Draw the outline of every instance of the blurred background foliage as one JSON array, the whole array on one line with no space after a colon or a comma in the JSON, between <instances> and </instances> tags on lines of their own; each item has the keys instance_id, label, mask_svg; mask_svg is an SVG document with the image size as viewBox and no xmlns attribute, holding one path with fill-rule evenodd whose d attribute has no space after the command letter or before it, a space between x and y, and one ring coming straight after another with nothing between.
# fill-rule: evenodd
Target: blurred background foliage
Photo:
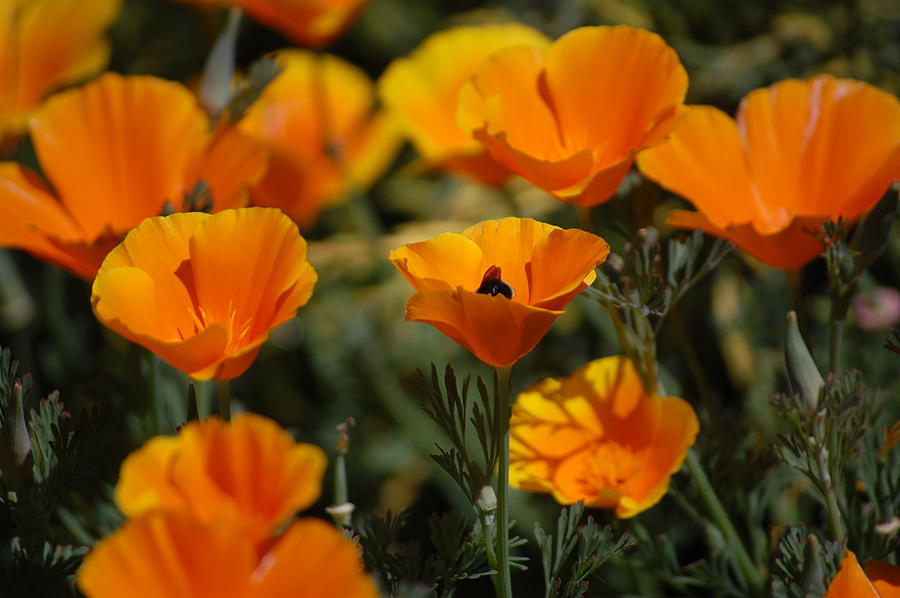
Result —
<instances>
[{"instance_id":1,"label":"blurred background foliage","mask_svg":"<svg viewBox=\"0 0 900 598\"><path fill-rule=\"evenodd\" d=\"M236 410L247 409L275 418L303 440L315 442L333 454L337 424L354 417L348 465L351 500L361 512L397 512L411 507L409 533L424 529L428 513L467 508L461 493L428 458L440 434L423 412L415 371L452 362L458 373L491 376L487 368L431 327L403 321L403 305L411 289L386 260L389 249L490 218L518 214L565 226L577 226L575 210L518 180L499 192L450 175L424 173L409 165L416 154L407 146L390 172L367 194L330 207L307 236L319 281L312 299L295 320L276 330L251 369L231 384ZM893 0L513 0L486 2L471 0L373 0L353 28L326 49L360 66L375 79L392 59L407 54L429 34L452 25L517 20L556 36L580 25L625 24L654 30L676 49L690 76L689 103L713 104L732 114L746 92L785 78L827 73L869 81L894 94L900 93L900 4ZM772 393L786 390L782 353L784 313L797 306L806 338L822 364L825 360L828 296L824 264L818 260L797 274L793 300L787 275L735 252L686 296L662 331L660 354L667 390L692 402L701 417L700 452L714 482L759 556L768 554L783 526L816 518L819 506L803 492L805 478L774 466L773 442L786 426L769 403ZM119 523L108 497L123 456L156 433L172 433L185 418L188 379L145 351L103 328L91 314L89 285L20 251L0 252L0 345L10 347L21 371L34 374L28 409L56 389L70 413L92 408L114 411L119 424L106 428L96 491L71 495L54 519L61 543L85 544ZM224 19L224 11L200 12L189 6L158 0L127 0L112 30L112 70L195 82ZM669 496L634 521L619 522L606 512L593 512L598 521L629 530L643 546L600 570L609 593L650 595L677 587L686 566L704 554L703 528L681 513L694 501L688 477L675 475ZM589 360L619 352L608 318L596 304L579 296L541 344L514 367L514 392L544 377L566 375ZM617 252L644 225L661 226L666 211L682 202L632 172L615 200L594 210L594 227ZM898 357L883 349L887 331L861 329L850 317L844 348L844 364L861 369L867 388L881 388L885 406L872 433L900 416ZM549 527L559 510L550 497L513 491L512 511L518 535L530 537L535 520ZM238 65L244 68L267 52L291 45L286 38L245 17L238 46ZM896 222L888 249L863 278L861 291L900 286L900 236ZM533 543L521 550L532 558L529 572L514 577L515 584L540 583L539 555ZM26 138L3 157L38 167ZM214 387L197 384L201 415L213 405ZM663 530L679 552L668 555L657 541ZM638 579L634 567L656 567L658 576ZM331 496L326 492L312 512L322 516ZM490 583L482 578L471 586L490 593ZM3 537L16 523L0 518Z\"/></svg>"}]
</instances>

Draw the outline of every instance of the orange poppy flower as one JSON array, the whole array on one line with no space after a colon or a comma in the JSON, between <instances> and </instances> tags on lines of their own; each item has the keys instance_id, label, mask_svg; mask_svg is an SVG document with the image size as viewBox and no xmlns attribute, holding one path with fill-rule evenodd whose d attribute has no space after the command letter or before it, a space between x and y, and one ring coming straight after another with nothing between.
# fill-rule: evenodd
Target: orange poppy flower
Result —
<instances>
[{"instance_id":1,"label":"orange poppy flower","mask_svg":"<svg viewBox=\"0 0 900 598\"><path fill-rule=\"evenodd\" d=\"M316 48L324 46L336 38L350 26L366 5L367 0L179 0L199 5L235 6L244 10L259 21L277 30L301 45Z\"/></svg>"},{"instance_id":2,"label":"orange poppy flower","mask_svg":"<svg viewBox=\"0 0 900 598\"><path fill-rule=\"evenodd\" d=\"M384 113L372 113L374 98L373 83L362 70L336 57L298 50L285 50L274 55L284 70L270 83L239 124L241 130L265 145L272 151L269 172L250 192L253 204L280 208L302 226L311 226L325 204L343 199L354 189L367 189L391 163L401 143L400 133Z\"/></svg>"},{"instance_id":3,"label":"orange poppy flower","mask_svg":"<svg viewBox=\"0 0 900 598\"><path fill-rule=\"evenodd\" d=\"M389 258L417 291L406 303L406 319L429 323L470 351L483 362L498 367L510 366L531 350L548 331L569 301L595 279L594 269L606 259L610 248L602 238L577 229L563 229L530 219L506 218L484 221L457 234L445 233L428 241L410 244L391 251Z\"/></svg>"},{"instance_id":4,"label":"orange poppy flower","mask_svg":"<svg viewBox=\"0 0 900 598\"><path fill-rule=\"evenodd\" d=\"M31 137L43 169L55 189L55 194L25 167L14 163L0 163L0 245L24 249L44 259L63 265L86 280L93 278L107 252L131 229L147 217L159 215L167 202L176 210L182 207L183 197L200 179L208 183L216 210L242 205L246 200L246 185L262 177L266 167L266 155L259 145L238 131L210 132L208 120L193 96L183 85L152 77L140 76L125 77L110 73L83 87L58 94L48 100L30 122Z\"/></svg>"},{"instance_id":5,"label":"orange poppy flower","mask_svg":"<svg viewBox=\"0 0 900 598\"><path fill-rule=\"evenodd\" d=\"M296 522L270 546L260 550L246 539L236 527L198 521L182 513L155 512L127 522L119 530L98 542L87 556L77 575L78 588L89 598L219 598L288 598L298 596L306 598L376 598L378 594L374 583L363 570L358 547L332 526L320 520L306 518Z\"/></svg>"},{"instance_id":6,"label":"orange poppy flower","mask_svg":"<svg viewBox=\"0 0 900 598\"><path fill-rule=\"evenodd\" d=\"M94 0L87 2L80 0L6 0L0 4L0 105L0 141L6 134L22 132L31 112L43 97L53 90L86 78L101 70L108 62L110 50L108 42L100 36L118 14L121 0Z\"/></svg>"},{"instance_id":7,"label":"orange poppy flower","mask_svg":"<svg viewBox=\"0 0 900 598\"><path fill-rule=\"evenodd\" d=\"M307 246L293 222L278 210L266 208L240 208L211 215L197 212L145 219L105 258L92 287L93 312L103 324L130 340L145 347L195 379L230 379L243 373L254 360L271 329L291 319L310 297L318 275L306 260Z\"/></svg>"},{"instance_id":8,"label":"orange poppy flower","mask_svg":"<svg viewBox=\"0 0 900 598\"><path fill-rule=\"evenodd\" d=\"M855 219L874 205L900 171L900 103L894 96L861 82L822 75L806 80L788 80L754 91L743 99L735 120L713 106L692 106L668 142L640 154L637 164L645 175L692 202L700 212L674 211L668 223L681 228L697 228L730 240L762 262L781 268L799 268L822 252L822 247L812 234L827 220L840 217Z\"/></svg>"},{"instance_id":9,"label":"orange poppy flower","mask_svg":"<svg viewBox=\"0 0 900 598\"><path fill-rule=\"evenodd\" d=\"M841 569L832 581L826 594L825 598L900 598L900 568L885 562L871 561L866 563L867 575L860 566L854 553L847 549L841 562Z\"/></svg>"},{"instance_id":10,"label":"orange poppy flower","mask_svg":"<svg viewBox=\"0 0 900 598\"><path fill-rule=\"evenodd\" d=\"M269 538L281 524L298 511L309 506L319 497L326 461L323 450L311 444L297 443L275 422L255 414L240 414L230 424L214 417L184 426L177 437L163 436L155 437L123 461L116 491L117 504L126 516L134 518L153 511L182 512L201 522L229 525L242 530L253 542L262 542Z\"/></svg>"},{"instance_id":11,"label":"orange poppy flower","mask_svg":"<svg viewBox=\"0 0 900 598\"><path fill-rule=\"evenodd\" d=\"M582 500L589 506L614 509L618 517L631 517L655 505L667 491L671 475L678 470L699 429L697 417L691 405L681 398L648 396L631 361L624 357L614 356L589 362L569 377L545 379L521 394L513 407L510 425L510 484L521 489L551 493L560 503L569 504Z\"/></svg>"},{"instance_id":12,"label":"orange poppy flower","mask_svg":"<svg viewBox=\"0 0 900 598\"><path fill-rule=\"evenodd\" d=\"M391 63L378 82L379 94L386 108L398 122L428 165L464 174L487 184L500 185L510 176L508 169L490 157L482 145L459 127L456 121L457 103L460 89L488 56L500 49L521 44L543 47L549 45L549 40L539 31L517 23L458 27L431 35L406 58L397 59Z\"/></svg>"},{"instance_id":13,"label":"orange poppy flower","mask_svg":"<svg viewBox=\"0 0 900 598\"><path fill-rule=\"evenodd\" d=\"M604 202L614 194L639 151L662 142L678 120L687 87L687 75L676 54L657 34L624 26L610 27L583 27L565 34L548 48L519 46L498 51L483 63L477 73L460 90L457 117L461 127L483 143L495 160L562 201L588 207Z\"/></svg>"}]
</instances>

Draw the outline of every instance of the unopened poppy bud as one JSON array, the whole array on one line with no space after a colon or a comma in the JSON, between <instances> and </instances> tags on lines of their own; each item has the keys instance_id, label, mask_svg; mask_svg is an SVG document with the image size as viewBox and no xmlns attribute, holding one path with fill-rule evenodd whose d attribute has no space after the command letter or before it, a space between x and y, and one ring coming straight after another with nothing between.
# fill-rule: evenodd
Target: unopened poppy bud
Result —
<instances>
[{"instance_id":1,"label":"unopened poppy bud","mask_svg":"<svg viewBox=\"0 0 900 598\"><path fill-rule=\"evenodd\" d=\"M13 387L12 400L8 407L4 419L4 424L0 429L0 473L8 478L21 479L30 475L32 470L33 460L31 440L25 420L23 404L23 389L21 383L16 382Z\"/></svg>"},{"instance_id":2,"label":"unopened poppy bud","mask_svg":"<svg viewBox=\"0 0 900 598\"><path fill-rule=\"evenodd\" d=\"M787 314L786 327L785 350L785 364L789 380L791 391L801 395L805 405L812 411L816 408L820 389L824 386L824 381L800 333L795 312L791 311Z\"/></svg>"},{"instance_id":3,"label":"unopened poppy bud","mask_svg":"<svg viewBox=\"0 0 900 598\"><path fill-rule=\"evenodd\" d=\"M486 485L481 488L477 502L479 508L484 512L489 514L494 512L497 507L497 498L492 486Z\"/></svg>"}]
</instances>

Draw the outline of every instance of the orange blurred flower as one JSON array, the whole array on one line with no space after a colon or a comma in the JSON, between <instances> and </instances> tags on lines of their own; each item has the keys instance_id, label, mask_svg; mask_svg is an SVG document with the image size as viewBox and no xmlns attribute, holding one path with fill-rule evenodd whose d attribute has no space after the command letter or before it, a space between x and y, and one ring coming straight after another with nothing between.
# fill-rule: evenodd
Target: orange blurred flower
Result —
<instances>
[{"instance_id":1,"label":"orange blurred flower","mask_svg":"<svg viewBox=\"0 0 900 598\"><path fill-rule=\"evenodd\" d=\"M406 319L429 323L470 351L483 362L498 367L510 366L531 350L548 331L569 301L595 279L594 269L606 259L610 248L602 238L577 229L563 229L530 219L506 218L481 222L459 233L445 233L428 241L410 244L391 251L389 258L417 291L406 303Z\"/></svg>"},{"instance_id":2,"label":"orange blurred flower","mask_svg":"<svg viewBox=\"0 0 900 598\"><path fill-rule=\"evenodd\" d=\"M624 26L610 27L583 27L567 33L545 50L539 46L518 46L498 51L483 63L475 76L460 89L457 118L461 127L483 143L493 157L514 172L563 201L588 207L608 200L614 194L639 151L662 142L678 120L687 86L687 75L676 54L657 34Z\"/></svg>"},{"instance_id":3,"label":"orange blurred flower","mask_svg":"<svg viewBox=\"0 0 900 598\"><path fill-rule=\"evenodd\" d=\"M378 594L371 578L364 573L357 546L332 526L321 520L306 518L294 523L269 546L255 547L233 526L198 521L181 513L155 512L127 522L119 530L98 542L86 557L77 577L78 588L89 598L139 597L144 598L285 598L300 596L307 598L376 598Z\"/></svg>"},{"instance_id":4,"label":"orange blurred flower","mask_svg":"<svg viewBox=\"0 0 900 598\"><path fill-rule=\"evenodd\" d=\"M353 189L367 189L391 163L401 143L400 133L384 113L373 113L374 93L372 82L362 70L336 57L298 50L285 50L274 55L284 69L265 90L238 125L242 131L266 145L271 151L270 167L265 177L250 190L253 204L280 208L302 226L311 226L325 204L344 199Z\"/></svg>"},{"instance_id":5,"label":"orange blurred flower","mask_svg":"<svg viewBox=\"0 0 900 598\"><path fill-rule=\"evenodd\" d=\"M182 2L208 6L233 6L243 9L259 21L277 30L301 45L316 48L324 46L336 38L348 28L362 11L368 0L178 0Z\"/></svg>"},{"instance_id":6,"label":"orange blurred flower","mask_svg":"<svg viewBox=\"0 0 900 598\"><path fill-rule=\"evenodd\" d=\"M885 562L875 561L866 562L866 573L860 566L854 553L846 549L841 564L841 569L832 581L824 598L900 598L900 568Z\"/></svg>"},{"instance_id":7,"label":"orange blurred flower","mask_svg":"<svg viewBox=\"0 0 900 598\"><path fill-rule=\"evenodd\" d=\"M549 40L539 31L517 23L458 27L431 35L406 58L399 58L391 63L378 82L379 94L387 109L398 122L428 165L464 174L488 184L501 185L509 175L508 169L490 157L482 145L461 129L455 120L460 89L489 55L503 48L524 44L542 47L549 45Z\"/></svg>"},{"instance_id":8,"label":"orange blurred flower","mask_svg":"<svg viewBox=\"0 0 900 598\"><path fill-rule=\"evenodd\" d=\"M86 78L101 70L108 62L110 51L109 43L100 36L118 14L122 0L6 0L0 4L0 104L0 141L7 134L21 133L24 129L29 115L43 97L53 90Z\"/></svg>"},{"instance_id":9,"label":"orange blurred flower","mask_svg":"<svg viewBox=\"0 0 900 598\"><path fill-rule=\"evenodd\" d=\"M900 171L900 103L894 96L861 82L822 75L806 80L788 80L751 92L740 104L736 121L718 109L707 106L692 106L668 142L639 155L638 165L645 175L692 202L700 212L676 211L669 216L669 224L683 228L700 228L711 234L728 239L761 261L779 268L799 268L822 252L821 243L812 236L824 221L840 217L855 219L874 205Z\"/></svg>"},{"instance_id":10,"label":"orange blurred flower","mask_svg":"<svg viewBox=\"0 0 900 598\"><path fill-rule=\"evenodd\" d=\"M27 168L17 163L0 163L0 245L24 249L44 259L63 265L86 280L93 278L107 252L118 243L123 235L147 217L159 215L167 202L176 210L181 209L184 195L201 179L209 185L216 210L243 205L246 200L246 185L261 178L266 169L266 154L255 142L236 130L210 132L207 118L192 95L183 85L152 77L140 76L125 77L110 73L83 87L58 94L49 99L30 122L31 135L39 160L56 193L52 192Z\"/></svg>"},{"instance_id":11,"label":"orange blurred flower","mask_svg":"<svg viewBox=\"0 0 900 598\"><path fill-rule=\"evenodd\" d=\"M198 521L209 524L217 523L241 529L253 542L262 542L269 538L281 524L298 511L311 505L320 495L326 457L320 448L311 444L297 443L274 421L254 414L239 414L230 424L216 418L186 424L177 437L157 436L123 461L116 491L116 500L123 513L131 518L155 511L186 513Z\"/></svg>"},{"instance_id":12,"label":"orange blurred flower","mask_svg":"<svg viewBox=\"0 0 900 598\"><path fill-rule=\"evenodd\" d=\"M510 425L510 484L521 489L551 493L560 503L569 504L584 500L587 506L614 509L618 517L631 517L655 505L668 489L670 476L679 469L689 447L693 444L699 429L697 417L691 405L681 398L648 396L631 361L625 357L615 356L591 361L569 377L545 379L521 394L513 407Z\"/></svg>"},{"instance_id":13,"label":"orange blurred flower","mask_svg":"<svg viewBox=\"0 0 900 598\"><path fill-rule=\"evenodd\" d=\"M195 379L230 379L243 373L254 360L271 329L289 320L309 300L318 275L306 260L307 248L294 223L279 210L267 208L241 208L212 215L197 212L145 219L105 258L92 287L93 312L101 322L126 338L145 347Z\"/></svg>"}]
</instances>

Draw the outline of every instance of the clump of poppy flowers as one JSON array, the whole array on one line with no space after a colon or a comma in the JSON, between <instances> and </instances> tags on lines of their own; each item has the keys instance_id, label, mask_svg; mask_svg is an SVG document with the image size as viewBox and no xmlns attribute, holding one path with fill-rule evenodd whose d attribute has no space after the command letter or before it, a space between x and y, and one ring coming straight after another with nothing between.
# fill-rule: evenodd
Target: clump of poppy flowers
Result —
<instances>
[{"instance_id":1,"label":"clump of poppy flowers","mask_svg":"<svg viewBox=\"0 0 900 598\"><path fill-rule=\"evenodd\" d=\"M900 330L859 298L886 298L898 286L896 225L900 122L895 78L881 77L866 49L818 67L754 63L803 39L827 56L836 41L802 13L773 15L773 30L725 50L704 46L688 13L676 30L657 8L594 2L600 21L559 6L462 13L438 30L419 28L431 9L355 0L174 0L142 12L141 1L14 0L0 9L0 246L0 279L0 329L38 378L35 388L62 388L37 402L8 350L0 354L0 585L0 594L172 597L273 597L678 595L883 598L900 593L897 552L900 535L900 418L894 389ZM183 67L142 39L153 19L171 19L168 44L191 39L209 55L187 57L196 78L168 79ZM870 36L842 31L841 43Z\"/></svg>"}]
</instances>

